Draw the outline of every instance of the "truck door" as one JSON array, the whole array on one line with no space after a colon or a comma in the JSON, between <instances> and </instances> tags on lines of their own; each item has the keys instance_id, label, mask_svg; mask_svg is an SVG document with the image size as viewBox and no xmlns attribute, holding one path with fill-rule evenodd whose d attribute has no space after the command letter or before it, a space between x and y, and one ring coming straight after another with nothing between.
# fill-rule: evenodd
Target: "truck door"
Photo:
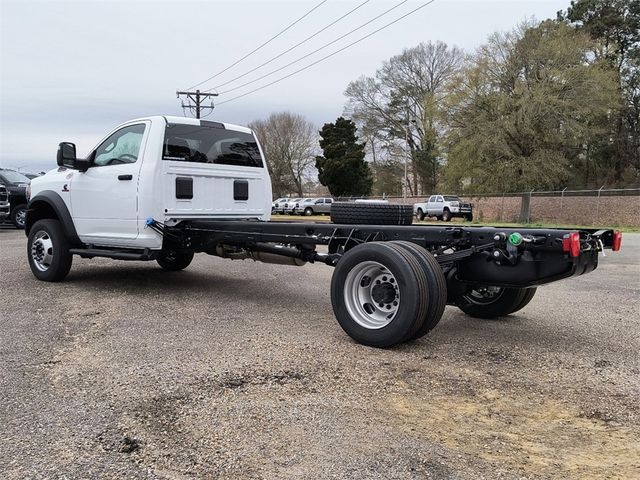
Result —
<instances>
[{"instance_id":1,"label":"truck door","mask_svg":"<svg viewBox=\"0 0 640 480\"><path fill-rule=\"evenodd\" d=\"M69 185L69 191L72 211L77 232L82 241L89 244L123 246L133 243L138 235L137 188L142 155L144 150L146 123L142 122L122 127L107 137L89 156L90 166L86 172L74 172Z\"/></svg>"},{"instance_id":2,"label":"truck door","mask_svg":"<svg viewBox=\"0 0 640 480\"><path fill-rule=\"evenodd\" d=\"M426 206L427 214L430 216L435 216L436 212L435 196L430 196L427 202Z\"/></svg>"},{"instance_id":3,"label":"truck door","mask_svg":"<svg viewBox=\"0 0 640 480\"><path fill-rule=\"evenodd\" d=\"M444 201L442 196L438 195L437 197L436 195L436 201L434 210L438 216L442 215L444 211Z\"/></svg>"}]
</instances>

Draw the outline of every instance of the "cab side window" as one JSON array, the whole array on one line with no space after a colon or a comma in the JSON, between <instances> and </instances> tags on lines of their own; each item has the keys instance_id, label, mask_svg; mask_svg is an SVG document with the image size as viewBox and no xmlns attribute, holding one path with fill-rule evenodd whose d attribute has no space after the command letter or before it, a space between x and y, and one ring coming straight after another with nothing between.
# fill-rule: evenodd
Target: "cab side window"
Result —
<instances>
[{"instance_id":1,"label":"cab side window","mask_svg":"<svg viewBox=\"0 0 640 480\"><path fill-rule=\"evenodd\" d=\"M435 196L431 196L428 201L428 203L432 203L435 202Z\"/></svg>"},{"instance_id":2,"label":"cab side window","mask_svg":"<svg viewBox=\"0 0 640 480\"><path fill-rule=\"evenodd\" d=\"M443 197L439 196L438 195L436 202L439 203L443 203Z\"/></svg>"},{"instance_id":3,"label":"cab side window","mask_svg":"<svg viewBox=\"0 0 640 480\"><path fill-rule=\"evenodd\" d=\"M137 124L125 127L117 131L107 138L95 151L93 163L94 166L102 166L135 163L138 157L145 129L145 124Z\"/></svg>"}]
</instances>

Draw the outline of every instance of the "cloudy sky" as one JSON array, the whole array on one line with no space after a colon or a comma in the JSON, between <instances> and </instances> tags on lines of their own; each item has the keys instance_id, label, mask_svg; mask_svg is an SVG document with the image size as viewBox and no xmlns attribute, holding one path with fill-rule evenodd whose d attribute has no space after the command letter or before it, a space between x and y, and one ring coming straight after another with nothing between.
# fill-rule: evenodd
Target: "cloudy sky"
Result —
<instances>
[{"instance_id":1,"label":"cloudy sky","mask_svg":"<svg viewBox=\"0 0 640 480\"><path fill-rule=\"evenodd\" d=\"M53 168L57 143L68 140L77 143L79 154L87 154L106 132L116 125L131 118L154 114L183 115L175 91L188 88L229 66L319 4L321 0L275 1L132 1L107 0L61 1L0 0L0 166L32 171ZM472 52L495 30L509 30L524 19L555 17L556 11L566 8L569 0L437 0L401 21L337 55L268 88L218 107L210 118L242 125L275 111L288 110L300 113L319 125L340 116L345 102L343 93L350 80L374 73L382 61L422 41L440 40ZM316 32L365 1L328 0L301 21L249 58L199 88L213 88L250 70ZM301 46L255 72L217 89L221 92L264 75L328 43L397 4L402 0L371 0L356 11ZM219 96L219 102L271 82L350 43L427 2L423 0L409 0L385 16L305 60L253 84Z\"/></svg>"}]
</instances>

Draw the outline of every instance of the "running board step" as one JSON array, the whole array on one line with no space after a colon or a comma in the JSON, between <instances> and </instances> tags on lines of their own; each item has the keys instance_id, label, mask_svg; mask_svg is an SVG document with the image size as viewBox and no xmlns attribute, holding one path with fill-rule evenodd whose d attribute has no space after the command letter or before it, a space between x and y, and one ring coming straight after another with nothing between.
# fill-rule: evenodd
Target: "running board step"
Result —
<instances>
[{"instance_id":1,"label":"running board step","mask_svg":"<svg viewBox=\"0 0 640 480\"><path fill-rule=\"evenodd\" d=\"M105 249L89 248L73 248L68 251L72 254L78 255L83 258L104 257L113 259L124 260L129 260L140 261L151 260L154 258L150 250L146 249L143 251L131 252L133 251L122 251Z\"/></svg>"}]
</instances>

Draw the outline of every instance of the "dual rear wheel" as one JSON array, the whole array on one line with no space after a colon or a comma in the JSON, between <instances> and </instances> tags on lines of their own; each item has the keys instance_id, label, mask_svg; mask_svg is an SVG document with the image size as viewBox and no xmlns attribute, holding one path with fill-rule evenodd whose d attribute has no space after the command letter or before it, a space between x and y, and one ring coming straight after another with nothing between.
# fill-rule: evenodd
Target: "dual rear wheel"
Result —
<instances>
[{"instance_id":1,"label":"dual rear wheel","mask_svg":"<svg viewBox=\"0 0 640 480\"><path fill-rule=\"evenodd\" d=\"M421 337L434 327L441 318L446 302L446 282L441 269L433 256L423 248L408 242L372 242L360 245L349 250L338 263L332 279L331 290L332 305L337 320L346 333L359 343L376 347L388 347Z\"/></svg>"},{"instance_id":2,"label":"dual rear wheel","mask_svg":"<svg viewBox=\"0 0 640 480\"><path fill-rule=\"evenodd\" d=\"M365 243L348 250L337 264L331 281L331 300L335 316L343 330L358 343L375 347L388 347L420 338L425 335L436 326L442 317L447 300L447 283L441 268L435 257L425 249L411 242L399 241ZM456 305L467 315L479 318L490 319L506 316L523 308L530 302L536 292L535 288L526 289L495 287L473 287L454 301Z\"/></svg>"}]
</instances>

